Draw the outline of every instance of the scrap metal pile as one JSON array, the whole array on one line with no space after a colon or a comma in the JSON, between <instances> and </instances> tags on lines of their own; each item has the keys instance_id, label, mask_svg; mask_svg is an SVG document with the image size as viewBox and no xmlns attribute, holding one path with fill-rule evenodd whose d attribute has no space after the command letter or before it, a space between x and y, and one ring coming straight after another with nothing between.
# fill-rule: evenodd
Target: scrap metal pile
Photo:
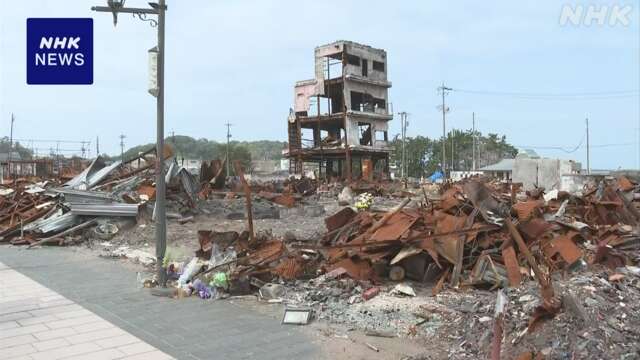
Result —
<instances>
[{"instance_id":1,"label":"scrap metal pile","mask_svg":"<svg viewBox=\"0 0 640 360\"><path fill-rule=\"evenodd\" d=\"M633 250L640 248L640 237L633 231L640 220L640 215L634 202L636 185L623 177L588 191L581 197L554 190L545 195L543 188L518 195L516 186L485 184L479 181L445 185L440 200L426 199L419 207L405 208L408 199L388 213L356 212L346 208L326 220L328 232L322 240L328 270L343 267L351 277L373 280L385 275L396 281L407 277L420 281L439 279L435 291L439 291L447 280L451 286L471 285L496 287L517 286L523 278L532 274L546 287L552 273L558 270L571 270L592 263L604 263L613 268L638 260Z\"/></svg>"},{"instance_id":2,"label":"scrap metal pile","mask_svg":"<svg viewBox=\"0 0 640 360\"><path fill-rule=\"evenodd\" d=\"M580 196L554 190L547 193L542 188L520 193L516 184L484 183L477 180L444 185L440 198L432 199L425 196L414 203L407 198L389 212L359 211L346 207L326 219L327 232L315 245L308 242L287 244L284 240L267 235L253 236L251 230L242 234L206 232L200 239L201 248L197 254L203 261L212 258L211 248L217 253L234 252L226 266L233 264L228 272L231 280L261 284L278 278L286 280L314 278L321 274L337 277L349 277L367 284L376 284L387 278L396 282L408 278L416 281L434 283L433 294L440 292L446 284L451 287L473 286L486 288L517 287L526 279L535 279L540 285L542 304L533 314L530 325L534 326L538 319L552 315L561 308L560 296L554 293L552 279L553 273L575 271L598 262L614 269L639 262L640 237L637 232L640 214L637 208L638 186L625 177L604 181L593 189L588 189Z\"/></svg>"},{"instance_id":3,"label":"scrap metal pile","mask_svg":"<svg viewBox=\"0 0 640 360\"><path fill-rule=\"evenodd\" d=\"M65 244L65 237L96 225L109 218L126 217L138 217L142 208L155 197L154 169L155 151L152 149L127 162L116 161L108 165L101 157L96 158L79 174L62 184L56 181L45 181L35 182L23 179L3 189L0 195L0 242L9 242L13 244L27 244L31 246L46 244ZM177 165L170 148L166 148L164 156L167 170L168 198L184 207L193 207L197 198L198 182L186 169ZM108 226L100 229L109 229L114 227Z\"/></svg>"},{"instance_id":4,"label":"scrap metal pile","mask_svg":"<svg viewBox=\"0 0 640 360\"><path fill-rule=\"evenodd\" d=\"M318 186L316 181L303 176L300 178L291 177L283 181L269 181L265 182L255 181L250 181L250 190L258 197L285 207L291 208L301 201L305 197L315 194ZM202 185L198 195L200 199L204 200L214 196L233 197L238 193L243 193L244 189L243 185L239 178L241 171L244 178L244 171L240 162L234 161L234 167L237 177L227 177L226 166L226 159L220 160L203 161L200 170L200 181Z\"/></svg>"}]
</instances>

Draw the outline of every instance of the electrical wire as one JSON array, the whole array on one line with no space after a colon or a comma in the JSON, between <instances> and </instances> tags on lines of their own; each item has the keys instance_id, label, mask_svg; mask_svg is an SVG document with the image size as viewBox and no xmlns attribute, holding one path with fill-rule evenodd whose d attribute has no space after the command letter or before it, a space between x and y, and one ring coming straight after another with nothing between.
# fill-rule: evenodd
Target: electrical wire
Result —
<instances>
[{"instance_id":1,"label":"electrical wire","mask_svg":"<svg viewBox=\"0 0 640 360\"><path fill-rule=\"evenodd\" d=\"M451 91L462 93L476 95L509 97L528 100L590 100L613 99L618 99L634 97L640 94L640 90L625 90L617 91L595 92L569 93L537 93L515 92L504 92L494 91L474 90L454 88Z\"/></svg>"},{"instance_id":2,"label":"electrical wire","mask_svg":"<svg viewBox=\"0 0 640 360\"><path fill-rule=\"evenodd\" d=\"M630 146L634 146L638 144L637 142L630 142L628 143L618 143L604 144L590 145L590 147L602 148L611 147Z\"/></svg>"},{"instance_id":3,"label":"electrical wire","mask_svg":"<svg viewBox=\"0 0 640 360\"><path fill-rule=\"evenodd\" d=\"M569 154L572 153L576 152L582 145L585 139L586 135L586 132L582 137L578 145L573 148L568 150L563 147L559 146L527 146L515 145L518 147L523 148L544 149L559 150Z\"/></svg>"},{"instance_id":4,"label":"electrical wire","mask_svg":"<svg viewBox=\"0 0 640 360\"><path fill-rule=\"evenodd\" d=\"M559 150L563 151L567 153L572 153L578 150L582 145L582 141L576 148L570 150L566 150L563 146L541 146L519 145L515 145L516 147L523 148L547 150ZM639 143L635 142L629 142L627 143L617 143L599 144L589 145L590 148L603 148L614 147L631 146L635 146Z\"/></svg>"}]
</instances>

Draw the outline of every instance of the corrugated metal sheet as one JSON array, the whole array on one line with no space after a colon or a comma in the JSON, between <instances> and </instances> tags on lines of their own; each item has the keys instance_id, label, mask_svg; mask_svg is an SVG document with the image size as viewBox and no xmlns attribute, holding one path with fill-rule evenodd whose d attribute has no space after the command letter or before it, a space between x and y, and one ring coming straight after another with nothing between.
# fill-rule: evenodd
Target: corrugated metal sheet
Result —
<instances>
[{"instance_id":1,"label":"corrugated metal sheet","mask_svg":"<svg viewBox=\"0 0 640 360\"><path fill-rule=\"evenodd\" d=\"M90 165L79 174L69 181L63 185L64 187L75 188L79 188L85 184L86 186L88 176L104 166L104 162L101 157L98 157L92 161Z\"/></svg>"},{"instance_id":2,"label":"corrugated metal sheet","mask_svg":"<svg viewBox=\"0 0 640 360\"><path fill-rule=\"evenodd\" d=\"M113 171L121 165L121 161L117 161L110 165L105 167L99 170L92 175L88 178L88 185L87 189L89 189L95 186L96 185Z\"/></svg>"},{"instance_id":3,"label":"corrugated metal sheet","mask_svg":"<svg viewBox=\"0 0 640 360\"><path fill-rule=\"evenodd\" d=\"M177 171L177 165L174 158L171 162L167 169L167 172L165 176L165 183L168 184L169 184L172 178L173 178ZM165 165L166 167L166 163L165 161Z\"/></svg>"},{"instance_id":4,"label":"corrugated metal sheet","mask_svg":"<svg viewBox=\"0 0 640 360\"><path fill-rule=\"evenodd\" d=\"M183 167L178 171L178 175L180 178L181 184L187 193L191 198L191 199L195 200L197 193L199 189L198 183L195 178L187 169Z\"/></svg>"},{"instance_id":5,"label":"corrugated metal sheet","mask_svg":"<svg viewBox=\"0 0 640 360\"><path fill-rule=\"evenodd\" d=\"M104 162L102 158L98 157L81 173L62 186L74 189L85 190L90 189L97 184L113 171L121 165L121 161L117 161L108 166L104 166Z\"/></svg>"},{"instance_id":6,"label":"corrugated metal sheet","mask_svg":"<svg viewBox=\"0 0 640 360\"><path fill-rule=\"evenodd\" d=\"M75 225L77 221L78 217L68 211L66 214L62 214L62 210L58 210L57 212L45 219L40 219L29 224L24 227L24 231L32 231L41 233L45 234L51 232L59 232Z\"/></svg>"},{"instance_id":7,"label":"corrugated metal sheet","mask_svg":"<svg viewBox=\"0 0 640 360\"><path fill-rule=\"evenodd\" d=\"M138 213L138 204L133 204L113 203L111 204L71 204L70 206L72 214L77 215L104 216L130 216L135 217Z\"/></svg>"},{"instance_id":8,"label":"corrugated metal sheet","mask_svg":"<svg viewBox=\"0 0 640 360\"><path fill-rule=\"evenodd\" d=\"M133 190L138 187L140 183L146 180L143 176L134 176L116 185L112 189L112 193L118 197L125 193Z\"/></svg>"},{"instance_id":9,"label":"corrugated metal sheet","mask_svg":"<svg viewBox=\"0 0 640 360\"><path fill-rule=\"evenodd\" d=\"M100 203L110 203L119 200L114 196L109 193L103 192L83 190L70 189L62 188L54 189L52 190L56 192L63 194L66 201L70 203L89 203L93 204Z\"/></svg>"}]
</instances>

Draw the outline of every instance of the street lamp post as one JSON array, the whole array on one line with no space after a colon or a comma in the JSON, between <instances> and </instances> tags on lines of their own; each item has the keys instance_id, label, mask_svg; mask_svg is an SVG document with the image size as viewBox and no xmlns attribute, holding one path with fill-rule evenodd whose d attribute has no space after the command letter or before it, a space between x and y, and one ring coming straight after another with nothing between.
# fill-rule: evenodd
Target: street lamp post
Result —
<instances>
[{"instance_id":1,"label":"street lamp post","mask_svg":"<svg viewBox=\"0 0 640 360\"><path fill-rule=\"evenodd\" d=\"M124 0L107 0L108 6L95 6L90 9L99 12L112 12L114 25L116 26L118 13L129 13L134 15L144 21L149 21L152 27L157 27L158 44L157 47L157 91L151 93L156 96L157 103L156 178L156 200L155 219L156 227L155 231L158 280L163 286L166 286L166 274L162 266L166 250L166 218L165 199L166 195L165 191L164 162L164 80L165 14L167 7L164 0L159 0L158 3L148 3L152 8L132 8L124 7ZM147 19L146 15L157 15L157 21L153 19Z\"/></svg>"}]
</instances>

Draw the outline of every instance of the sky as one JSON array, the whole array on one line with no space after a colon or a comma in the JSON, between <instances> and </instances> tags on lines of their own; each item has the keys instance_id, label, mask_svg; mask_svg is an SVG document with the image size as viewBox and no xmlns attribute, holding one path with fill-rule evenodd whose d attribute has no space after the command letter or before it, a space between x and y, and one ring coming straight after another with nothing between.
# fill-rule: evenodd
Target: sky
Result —
<instances>
[{"instance_id":1,"label":"sky","mask_svg":"<svg viewBox=\"0 0 640 360\"><path fill-rule=\"evenodd\" d=\"M189 0L167 0L166 37L166 132L225 142L227 121L232 123L232 140L286 140L286 118L293 101L293 83L313 77L314 64L313 51L316 46L343 39L385 49L388 54L388 77L392 84L389 97L395 112L409 112L408 136L442 136L442 118L437 107L442 101L437 89L443 83L454 90L447 95L447 129L470 129L474 111L478 131L504 134L513 145L535 149L540 155L586 162L585 118L589 118L592 169L640 168L640 5L638 0L584 2L548 0L479 2L475 1L411 1ZM40 140L24 144L44 151L58 144L41 140L74 141L60 144L60 149L79 152L81 141L89 141L93 154L98 136L101 152L119 154L121 133L126 147L155 141L156 99L147 93L147 50L156 44L156 29L134 17L122 13L115 29L110 14L90 12L91 5L106 5L106 0L24 1L0 0L0 136L9 136L11 112L15 114L14 138ZM94 85L26 85L26 19L30 17L94 17ZM561 23L563 7L631 7L627 22L619 21L612 24ZM391 136L400 132L399 116L390 123ZM147 7L146 1L128 0L126 6Z\"/></svg>"}]
</instances>

